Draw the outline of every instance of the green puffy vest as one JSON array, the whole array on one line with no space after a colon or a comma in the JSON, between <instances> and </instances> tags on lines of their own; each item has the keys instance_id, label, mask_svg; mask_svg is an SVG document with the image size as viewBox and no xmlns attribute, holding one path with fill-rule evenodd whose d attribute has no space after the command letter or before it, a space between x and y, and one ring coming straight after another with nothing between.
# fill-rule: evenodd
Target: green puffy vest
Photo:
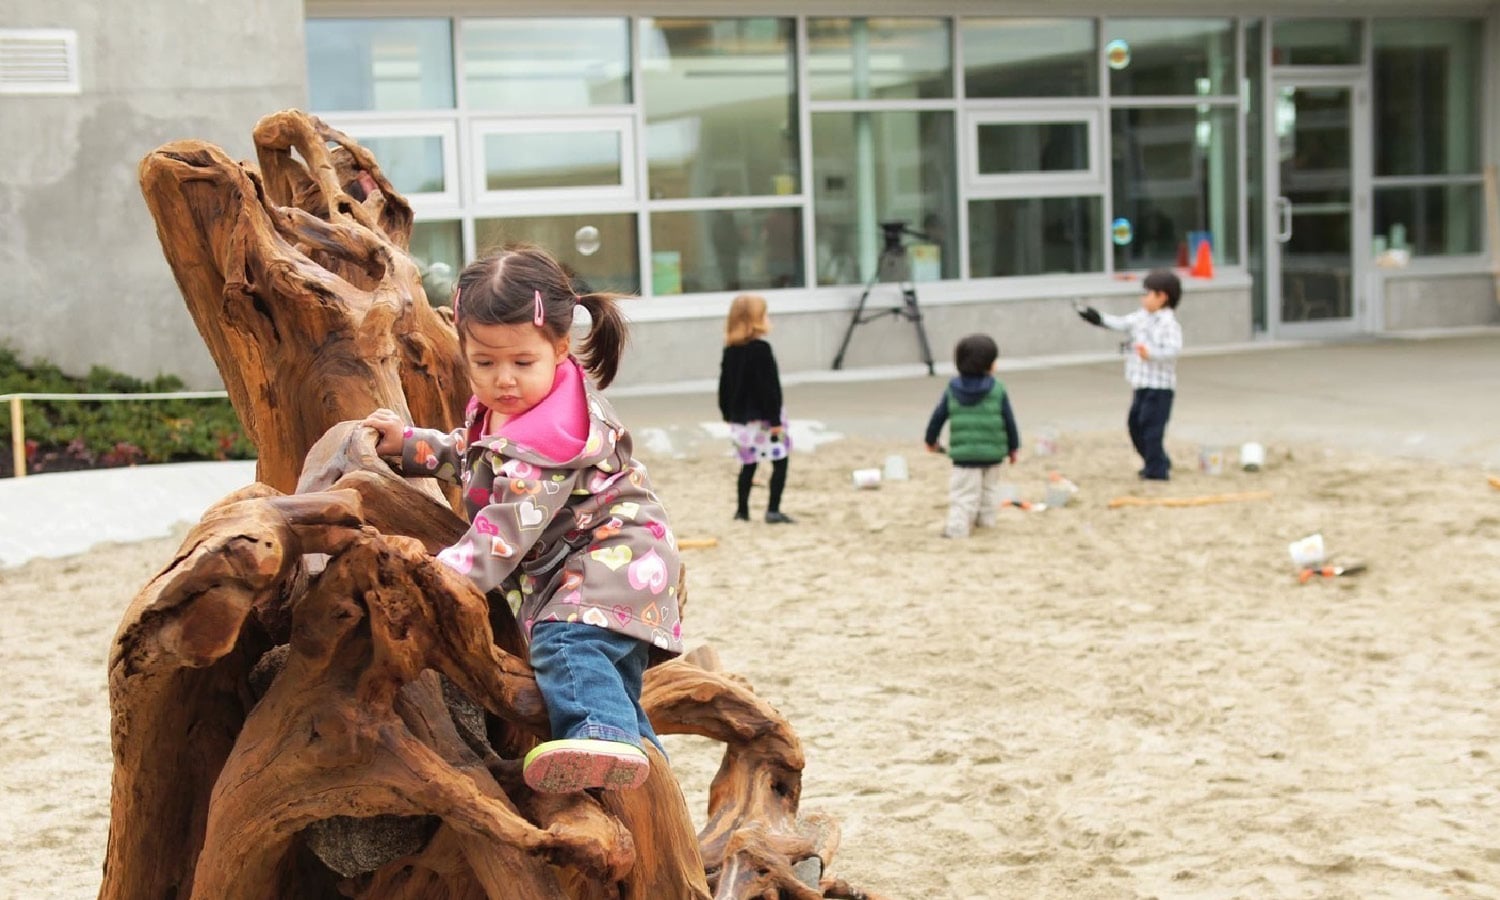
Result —
<instances>
[{"instance_id":1,"label":"green puffy vest","mask_svg":"<svg viewBox=\"0 0 1500 900\"><path fill-rule=\"evenodd\" d=\"M950 386L947 396L950 438L949 457L954 462L997 464L1005 459L1009 451L1008 437L1001 411L1006 388L997 380L989 392L976 405L961 405Z\"/></svg>"}]
</instances>

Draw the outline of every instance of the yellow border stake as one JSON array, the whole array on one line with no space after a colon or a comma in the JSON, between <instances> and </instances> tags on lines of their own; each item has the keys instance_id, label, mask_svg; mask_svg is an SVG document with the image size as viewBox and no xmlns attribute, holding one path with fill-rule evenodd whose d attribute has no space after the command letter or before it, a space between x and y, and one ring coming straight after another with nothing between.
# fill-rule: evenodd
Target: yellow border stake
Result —
<instances>
[{"instance_id":1,"label":"yellow border stake","mask_svg":"<svg viewBox=\"0 0 1500 900\"><path fill-rule=\"evenodd\" d=\"M1122 496L1112 499L1108 504L1109 509L1132 506L1192 507L1225 503L1253 501L1270 499L1272 495L1267 491L1254 491L1252 492L1232 493L1179 497L1150 497Z\"/></svg>"},{"instance_id":2,"label":"yellow border stake","mask_svg":"<svg viewBox=\"0 0 1500 900\"><path fill-rule=\"evenodd\" d=\"M23 402L21 396L11 396L10 401L10 409L13 443L14 478L26 477L26 469L23 406Z\"/></svg>"}]
</instances>

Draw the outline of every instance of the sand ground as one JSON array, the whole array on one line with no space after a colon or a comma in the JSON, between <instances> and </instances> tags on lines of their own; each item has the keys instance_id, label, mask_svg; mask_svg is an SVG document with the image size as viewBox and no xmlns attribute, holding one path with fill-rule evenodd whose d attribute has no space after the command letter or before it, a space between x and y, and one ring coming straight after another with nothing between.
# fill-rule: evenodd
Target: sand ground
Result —
<instances>
[{"instance_id":1,"label":"sand ground","mask_svg":"<svg viewBox=\"0 0 1500 900\"><path fill-rule=\"evenodd\" d=\"M1044 512L1005 511L997 527L960 542L940 538L948 463L905 444L850 437L795 456L784 508L799 520L791 526L731 522L734 464L711 442L680 455L644 455L682 537L718 537L717 548L689 551L688 642L709 643L788 718L806 747L803 808L831 813L844 827L834 871L854 883L896 898L1351 898L1500 897L1500 649L1500 498L1478 465L1370 455L1308 442L1271 444L1265 470L1208 475L1195 470L1197 443L1168 442L1180 467L1172 484L1141 486L1123 433L1063 430L1055 456L1027 456L1006 475L1026 499L1040 499L1048 470L1062 471L1082 488L1073 505ZM84 555L0 570L0 684L0 896L73 898L96 894L106 837L110 766L104 659L129 597L171 557L177 538L98 547ZM1332 562L1368 562L1365 574L1298 585L1285 544L1315 531L1324 534ZM701 815L718 748L698 738L666 739L691 806ZM1185 496L1266 490L1270 499L1199 507L1106 509L1115 495ZM904 454L912 478L855 491L848 473Z\"/></svg>"}]
</instances>

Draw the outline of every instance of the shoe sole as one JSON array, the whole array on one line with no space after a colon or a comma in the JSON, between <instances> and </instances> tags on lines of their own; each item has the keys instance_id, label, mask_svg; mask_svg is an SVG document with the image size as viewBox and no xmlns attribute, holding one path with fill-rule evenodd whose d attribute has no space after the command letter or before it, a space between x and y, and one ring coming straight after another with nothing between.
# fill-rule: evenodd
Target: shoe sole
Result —
<instances>
[{"instance_id":1,"label":"shoe sole","mask_svg":"<svg viewBox=\"0 0 1500 900\"><path fill-rule=\"evenodd\" d=\"M563 793L595 788L614 790L639 788L649 775L649 761L644 752L630 745L612 741L592 740L565 740L544 743L527 754L522 777L533 790L546 793Z\"/></svg>"}]
</instances>

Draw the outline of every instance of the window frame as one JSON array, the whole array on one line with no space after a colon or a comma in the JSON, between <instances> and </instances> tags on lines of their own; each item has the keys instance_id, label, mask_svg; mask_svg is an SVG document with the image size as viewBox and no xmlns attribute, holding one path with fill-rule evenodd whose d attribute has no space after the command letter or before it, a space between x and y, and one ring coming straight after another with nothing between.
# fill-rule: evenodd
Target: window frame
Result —
<instances>
[{"instance_id":1,"label":"window frame","mask_svg":"<svg viewBox=\"0 0 1500 900\"><path fill-rule=\"evenodd\" d=\"M639 175L636 156L637 118L632 114L618 113L603 115L549 117L545 116L511 117L474 116L469 117L469 185L470 215L474 218L512 217L536 214L633 211L639 208ZM492 190L487 187L486 137L497 134L571 134L616 133L620 154L618 166L619 184L525 189Z\"/></svg>"},{"instance_id":2,"label":"window frame","mask_svg":"<svg viewBox=\"0 0 1500 900\"><path fill-rule=\"evenodd\" d=\"M1090 100L1086 106L1075 106L1064 111L1053 105L1046 109L1019 107L1009 104L1001 108L969 103L962 112L964 171L962 187L965 197L971 199L1005 199L1018 197L1099 196L1106 190L1102 159L1104 144L1102 123L1103 115L1099 102ZM981 126L994 124L1076 124L1085 125L1089 163L1086 169L1055 172L1038 171L1007 174L983 174L979 169Z\"/></svg>"}]
</instances>

